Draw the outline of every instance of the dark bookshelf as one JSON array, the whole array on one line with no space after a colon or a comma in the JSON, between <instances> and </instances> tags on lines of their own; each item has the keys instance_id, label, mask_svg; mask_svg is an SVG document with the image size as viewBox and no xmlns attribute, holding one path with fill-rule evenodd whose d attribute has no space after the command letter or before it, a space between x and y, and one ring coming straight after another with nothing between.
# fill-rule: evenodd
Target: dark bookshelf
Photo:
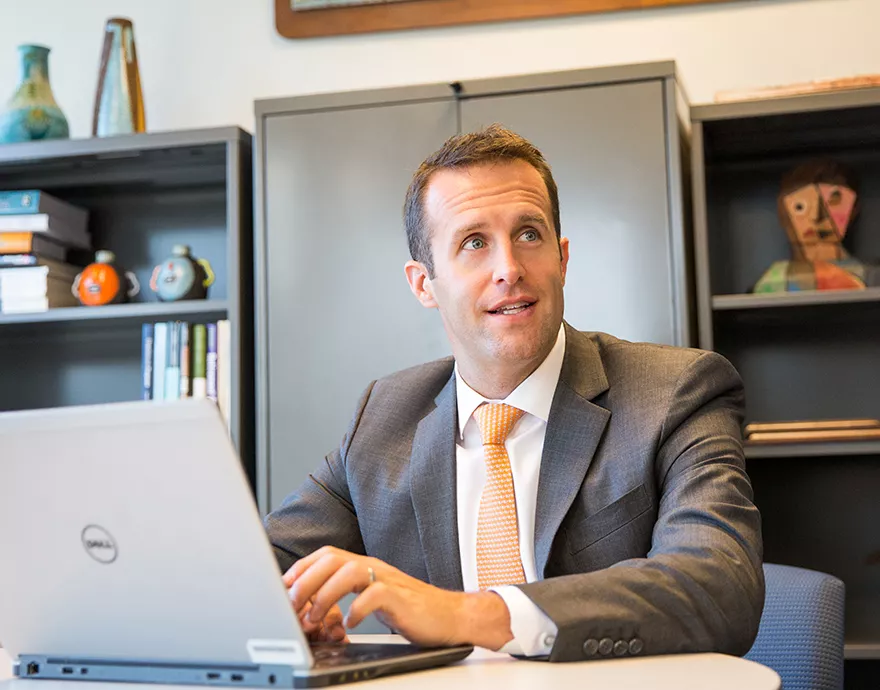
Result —
<instances>
[{"instance_id":1,"label":"dark bookshelf","mask_svg":"<svg viewBox=\"0 0 880 690\"><path fill-rule=\"evenodd\" d=\"M95 307L66 307L38 313L0 315L0 411L132 400L141 396L141 324L162 321L210 322L228 318L230 325L231 434L252 482L254 474L254 431L252 135L236 127L218 128L0 145L0 190L39 189L88 210L93 249L112 249L119 267L134 272L142 289L129 303ZM216 277L206 299L162 303L148 287L153 268L169 256L176 244L190 245L193 256L209 260ZM93 260L94 252L70 252L69 262L84 266Z\"/></svg>"},{"instance_id":2,"label":"dark bookshelf","mask_svg":"<svg viewBox=\"0 0 880 690\"><path fill-rule=\"evenodd\" d=\"M853 256L870 263L880 262L880 88L691 108L695 272L700 347L717 351L731 361L744 379L746 402L745 422L759 422L880 417L880 288L752 295L751 288L773 262L790 258L789 242L778 218L777 199L781 176L796 165L815 158L836 159L857 171L860 212L844 243ZM880 678L880 446L879 440L744 445L747 467L762 517L766 561L813 569L840 577L846 586L846 687L860 689L858 678Z\"/></svg>"}]
</instances>

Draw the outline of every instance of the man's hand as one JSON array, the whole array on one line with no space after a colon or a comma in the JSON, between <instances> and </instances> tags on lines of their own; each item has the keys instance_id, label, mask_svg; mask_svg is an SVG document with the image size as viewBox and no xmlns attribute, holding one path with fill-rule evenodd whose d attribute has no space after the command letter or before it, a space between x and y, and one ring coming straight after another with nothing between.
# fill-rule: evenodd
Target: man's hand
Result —
<instances>
[{"instance_id":1,"label":"man's hand","mask_svg":"<svg viewBox=\"0 0 880 690\"><path fill-rule=\"evenodd\" d=\"M424 646L443 646L459 644L471 644L497 650L512 638L509 613L501 597L491 592L468 594L440 589L420 581L377 559L354 554L332 547L323 547L294 564L283 577L293 606L309 629L338 630L341 615L337 602L348 593L358 593L343 623L348 629L356 626L372 613L385 625L398 632L412 642Z\"/></svg>"}]
</instances>

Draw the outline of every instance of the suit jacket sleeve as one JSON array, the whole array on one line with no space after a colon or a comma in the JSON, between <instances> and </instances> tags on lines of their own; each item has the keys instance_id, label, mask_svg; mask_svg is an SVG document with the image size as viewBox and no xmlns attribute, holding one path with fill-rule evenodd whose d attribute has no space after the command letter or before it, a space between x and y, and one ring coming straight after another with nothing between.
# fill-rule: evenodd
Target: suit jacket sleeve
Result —
<instances>
[{"instance_id":1,"label":"suit jacket sleeve","mask_svg":"<svg viewBox=\"0 0 880 690\"><path fill-rule=\"evenodd\" d=\"M297 560L326 545L331 545L358 554L364 554L365 550L355 510L347 483L345 467L346 455L373 388L372 383L360 399L354 416L339 448L325 457L324 461L296 492L287 497L282 505L264 519L266 530L282 572L286 572Z\"/></svg>"},{"instance_id":2,"label":"suit jacket sleeve","mask_svg":"<svg viewBox=\"0 0 880 690\"><path fill-rule=\"evenodd\" d=\"M741 655L749 651L758 629L764 598L760 518L746 472L741 440L743 392L740 376L722 356L706 352L686 366L674 387L658 442L655 467L660 502L648 556L626 560L602 570L547 579L520 587L558 626L558 634L550 655L551 662L602 658L596 651L597 642L606 650L621 640L628 648L617 645L620 654L655 654L712 651Z\"/></svg>"}]
</instances>

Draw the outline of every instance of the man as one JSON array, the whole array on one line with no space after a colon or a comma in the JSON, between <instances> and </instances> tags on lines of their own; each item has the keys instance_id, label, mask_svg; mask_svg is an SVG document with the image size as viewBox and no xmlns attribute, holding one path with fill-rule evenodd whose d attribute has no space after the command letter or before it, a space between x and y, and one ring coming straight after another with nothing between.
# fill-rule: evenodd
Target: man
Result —
<instances>
[{"instance_id":1,"label":"man","mask_svg":"<svg viewBox=\"0 0 880 690\"><path fill-rule=\"evenodd\" d=\"M561 236L557 188L541 152L516 134L497 126L452 138L417 170L405 200L405 220L412 258L404 267L411 291L424 307L438 310L454 355L374 381L366 390L340 446L265 523L293 602L307 631L315 638L337 640L371 613L413 642L428 645L464 643L557 661L694 651L747 652L756 634L764 597L760 519L745 470L740 437L743 393L740 378L728 362L715 353L622 341L602 333L580 333L563 321L563 293L570 243ZM351 592L358 593L344 622L337 601Z\"/></svg>"}]
</instances>

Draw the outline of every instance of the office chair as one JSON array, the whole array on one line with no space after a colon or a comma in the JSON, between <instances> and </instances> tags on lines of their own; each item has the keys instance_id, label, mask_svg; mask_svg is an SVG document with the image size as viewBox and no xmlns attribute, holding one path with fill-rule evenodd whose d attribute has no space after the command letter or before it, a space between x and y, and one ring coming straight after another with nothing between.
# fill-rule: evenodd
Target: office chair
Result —
<instances>
[{"instance_id":1,"label":"office chair","mask_svg":"<svg viewBox=\"0 0 880 690\"><path fill-rule=\"evenodd\" d=\"M746 658L772 668L781 676L783 690L842 690L844 671L844 601L845 587L841 580L825 573L794 567L775 564L764 564L766 596L758 634L754 644Z\"/></svg>"}]
</instances>

